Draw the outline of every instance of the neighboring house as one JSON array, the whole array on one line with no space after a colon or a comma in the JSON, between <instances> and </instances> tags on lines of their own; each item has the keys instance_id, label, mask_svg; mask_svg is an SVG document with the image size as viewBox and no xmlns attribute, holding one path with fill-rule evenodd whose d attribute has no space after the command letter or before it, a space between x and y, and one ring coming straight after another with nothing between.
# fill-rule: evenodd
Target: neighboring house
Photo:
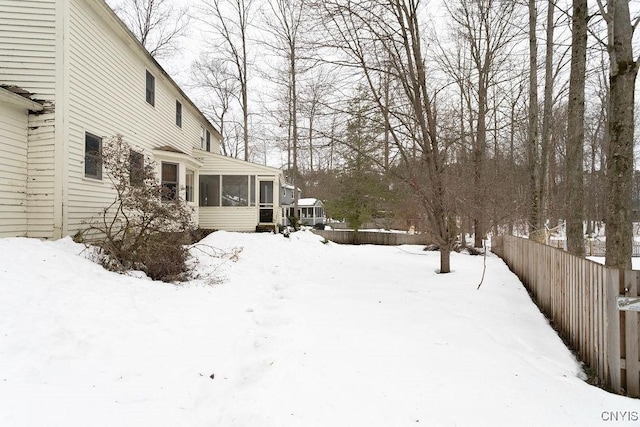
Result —
<instances>
[{"instance_id":1,"label":"neighboring house","mask_svg":"<svg viewBox=\"0 0 640 427\"><path fill-rule=\"evenodd\" d=\"M25 236L43 238L56 238L73 234L83 226L83 222L94 216L115 197L97 156L111 136L120 134L134 151L132 157L138 166L145 156L156 162L158 176L164 186L175 190L176 197L184 197L193 208L200 227L245 231L254 231L258 225L275 225L281 221L280 189L285 180L280 170L220 156L220 134L195 105L144 48L103 0L0 0L0 179L0 236Z\"/></svg>"},{"instance_id":2,"label":"neighboring house","mask_svg":"<svg viewBox=\"0 0 640 427\"><path fill-rule=\"evenodd\" d=\"M281 202L282 210L281 214L282 218L282 225L286 226L290 225L289 217L296 216L294 210L294 193L295 187L288 183L284 183L281 187ZM298 187L297 192L297 199L300 199L301 195L301 191Z\"/></svg>"},{"instance_id":3,"label":"neighboring house","mask_svg":"<svg viewBox=\"0 0 640 427\"><path fill-rule=\"evenodd\" d=\"M324 224L326 221L326 217L324 207L322 201L314 198L303 198L298 200L298 211L301 225L309 225L313 226L317 224Z\"/></svg>"}]
</instances>

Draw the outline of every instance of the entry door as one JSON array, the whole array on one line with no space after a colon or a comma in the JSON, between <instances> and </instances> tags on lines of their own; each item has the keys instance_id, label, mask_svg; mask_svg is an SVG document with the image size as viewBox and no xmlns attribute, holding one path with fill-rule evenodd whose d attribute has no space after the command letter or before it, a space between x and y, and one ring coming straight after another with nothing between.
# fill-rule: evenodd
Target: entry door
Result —
<instances>
[{"instance_id":1,"label":"entry door","mask_svg":"<svg viewBox=\"0 0 640 427\"><path fill-rule=\"evenodd\" d=\"M260 202L259 207L259 223L274 223L274 191L273 193L274 181L260 181L259 190L260 188L260 194L259 198Z\"/></svg>"}]
</instances>

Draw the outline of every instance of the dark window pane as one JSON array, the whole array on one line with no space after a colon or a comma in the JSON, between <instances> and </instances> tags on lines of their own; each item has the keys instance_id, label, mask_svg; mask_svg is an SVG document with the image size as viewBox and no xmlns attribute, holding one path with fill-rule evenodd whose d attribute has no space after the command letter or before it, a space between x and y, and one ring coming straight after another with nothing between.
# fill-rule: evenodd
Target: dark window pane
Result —
<instances>
[{"instance_id":1,"label":"dark window pane","mask_svg":"<svg viewBox=\"0 0 640 427\"><path fill-rule=\"evenodd\" d=\"M130 163L129 167L130 177L130 184L134 186L140 186L144 185L144 155L141 153L131 149L130 152Z\"/></svg>"},{"instance_id":2,"label":"dark window pane","mask_svg":"<svg viewBox=\"0 0 640 427\"><path fill-rule=\"evenodd\" d=\"M248 206L248 176L237 176L229 175L222 177L222 206Z\"/></svg>"},{"instance_id":3,"label":"dark window pane","mask_svg":"<svg viewBox=\"0 0 640 427\"><path fill-rule=\"evenodd\" d=\"M220 175L199 175L199 190L200 206L220 206Z\"/></svg>"},{"instance_id":4,"label":"dark window pane","mask_svg":"<svg viewBox=\"0 0 640 427\"><path fill-rule=\"evenodd\" d=\"M162 163L161 173L162 179L162 198L165 200L173 200L177 198L178 194L178 165L170 163Z\"/></svg>"},{"instance_id":5,"label":"dark window pane","mask_svg":"<svg viewBox=\"0 0 640 427\"><path fill-rule=\"evenodd\" d=\"M193 202L194 194L194 172L191 170L187 170L186 172L185 193L186 201L191 202Z\"/></svg>"},{"instance_id":6,"label":"dark window pane","mask_svg":"<svg viewBox=\"0 0 640 427\"><path fill-rule=\"evenodd\" d=\"M86 133L85 136L85 176L88 177L98 179L102 179L102 163L101 159L102 139L96 136Z\"/></svg>"},{"instance_id":7,"label":"dark window pane","mask_svg":"<svg viewBox=\"0 0 640 427\"><path fill-rule=\"evenodd\" d=\"M255 206L256 202L256 177L253 175L249 177L250 181L250 206Z\"/></svg>"},{"instance_id":8,"label":"dark window pane","mask_svg":"<svg viewBox=\"0 0 640 427\"><path fill-rule=\"evenodd\" d=\"M273 181L260 181L260 204L273 204Z\"/></svg>"},{"instance_id":9,"label":"dark window pane","mask_svg":"<svg viewBox=\"0 0 640 427\"><path fill-rule=\"evenodd\" d=\"M211 151L211 135L208 129L206 132L206 151L209 152Z\"/></svg>"},{"instance_id":10,"label":"dark window pane","mask_svg":"<svg viewBox=\"0 0 640 427\"><path fill-rule=\"evenodd\" d=\"M260 209L259 216L259 222L264 223L272 223L273 221L273 209Z\"/></svg>"},{"instance_id":11,"label":"dark window pane","mask_svg":"<svg viewBox=\"0 0 640 427\"><path fill-rule=\"evenodd\" d=\"M155 79L153 75L148 71L146 71L146 100L149 104L154 105L155 105Z\"/></svg>"},{"instance_id":12,"label":"dark window pane","mask_svg":"<svg viewBox=\"0 0 640 427\"><path fill-rule=\"evenodd\" d=\"M178 101L176 101L176 124L178 127L182 127L182 104Z\"/></svg>"},{"instance_id":13,"label":"dark window pane","mask_svg":"<svg viewBox=\"0 0 640 427\"><path fill-rule=\"evenodd\" d=\"M163 163L162 166L162 178L163 182L177 182L178 166L177 164Z\"/></svg>"}]
</instances>

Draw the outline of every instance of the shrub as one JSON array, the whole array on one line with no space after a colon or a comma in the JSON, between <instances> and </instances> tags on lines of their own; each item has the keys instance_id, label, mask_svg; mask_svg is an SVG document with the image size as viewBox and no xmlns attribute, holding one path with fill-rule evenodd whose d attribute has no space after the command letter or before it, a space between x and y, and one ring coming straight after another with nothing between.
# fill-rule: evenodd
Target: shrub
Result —
<instances>
[{"instance_id":1,"label":"shrub","mask_svg":"<svg viewBox=\"0 0 640 427\"><path fill-rule=\"evenodd\" d=\"M139 157L119 135L105 141L101 158L105 174L116 194L114 200L100 212L98 216L87 223L87 227L76 234L75 240L91 242L99 248L99 258L103 266L111 271L141 270L155 280L173 281L185 279L188 269L186 265L188 254L184 245L190 243L184 236L195 228L192 219L193 211L186 203L183 197L168 198L170 190L161 186L155 175L155 163L148 158L141 162Z\"/></svg>"},{"instance_id":2,"label":"shrub","mask_svg":"<svg viewBox=\"0 0 640 427\"><path fill-rule=\"evenodd\" d=\"M289 215L291 216L287 216L287 218L291 227L293 227L294 230L297 231L300 229L301 222L299 217L294 215Z\"/></svg>"}]
</instances>

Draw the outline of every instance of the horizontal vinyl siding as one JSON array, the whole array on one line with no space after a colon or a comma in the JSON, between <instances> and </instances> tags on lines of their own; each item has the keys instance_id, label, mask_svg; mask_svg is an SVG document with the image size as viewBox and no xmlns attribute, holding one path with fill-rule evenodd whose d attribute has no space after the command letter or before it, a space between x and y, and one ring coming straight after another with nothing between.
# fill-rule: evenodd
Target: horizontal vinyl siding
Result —
<instances>
[{"instance_id":1,"label":"horizontal vinyl siding","mask_svg":"<svg viewBox=\"0 0 640 427\"><path fill-rule=\"evenodd\" d=\"M28 237L53 238L54 173L54 113L45 114L29 114L29 136L27 169L28 173L27 186L27 207Z\"/></svg>"},{"instance_id":2,"label":"horizontal vinyl siding","mask_svg":"<svg viewBox=\"0 0 640 427\"><path fill-rule=\"evenodd\" d=\"M255 231L258 221L258 207L199 207L199 226L202 228L223 230L230 231Z\"/></svg>"},{"instance_id":3,"label":"horizontal vinyl siding","mask_svg":"<svg viewBox=\"0 0 640 427\"><path fill-rule=\"evenodd\" d=\"M281 172L273 168L220 155L209 154L198 150L194 155L204 164L200 171L201 174L239 174L254 175L279 177Z\"/></svg>"},{"instance_id":4,"label":"horizontal vinyl siding","mask_svg":"<svg viewBox=\"0 0 640 427\"><path fill-rule=\"evenodd\" d=\"M70 235L83 226L82 221L96 216L104 205L113 200L114 195L103 171L103 181L84 178L84 147L85 131L104 138L102 144L108 144L108 138L118 134L133 148L151 157L153 148L169 145L191 156L195 145L199 147L202 121L199 115L155 66L129 37L107 11L101 9L100 4L91 6L84 1L71 0L70 17L69 124L69 145L68 230ZM146 81L146 69L155 77L155 107L148 104L145 97ZM176 100L182 103L182 128L175 125Z\"/></svg>"},{"instance_id":5,"label":"horizontal vinyl siding","mask_svg":"<svg viewBox=\"0 0 640 427\"><path fill-rule=\"evenodd\" d=\"M54 100L55 72L55 0L0 0L0 84L15 85L23 88L34 94L33 98L43 100Z\"/></svg>"},{"instance_id":6,"label":"horizontal vinyl siding","mask_svg":"<svg viewBox=\"0 0 640 427\"><path fill-rule=\"evenodd\" d=\"M8 105L0 105L0 237L26 236L27 232L26 200L27 182L27 138L28 118L26 110L12 107Z\"/></svg>"},{"instance_id":7,"label":"horizontal vinyl siding","mask_svg":"<svg viewBox=\"0 0 640 427\"><path fill-rule=\"evenodd\" d=\"M279 213L280 171L260 165L223 156L210 154L199 151L195 154L204 165L200 170L200 175L251 175L267 180L274 179L274 220L279 221ZM203 228L211 228L232 231L255 231L259 221L259 206L252 207L200 207L199 216L199 225ZM256 187L256 200L259 201L259 187L257 182Z\"/></svg>"}]
</instances>

